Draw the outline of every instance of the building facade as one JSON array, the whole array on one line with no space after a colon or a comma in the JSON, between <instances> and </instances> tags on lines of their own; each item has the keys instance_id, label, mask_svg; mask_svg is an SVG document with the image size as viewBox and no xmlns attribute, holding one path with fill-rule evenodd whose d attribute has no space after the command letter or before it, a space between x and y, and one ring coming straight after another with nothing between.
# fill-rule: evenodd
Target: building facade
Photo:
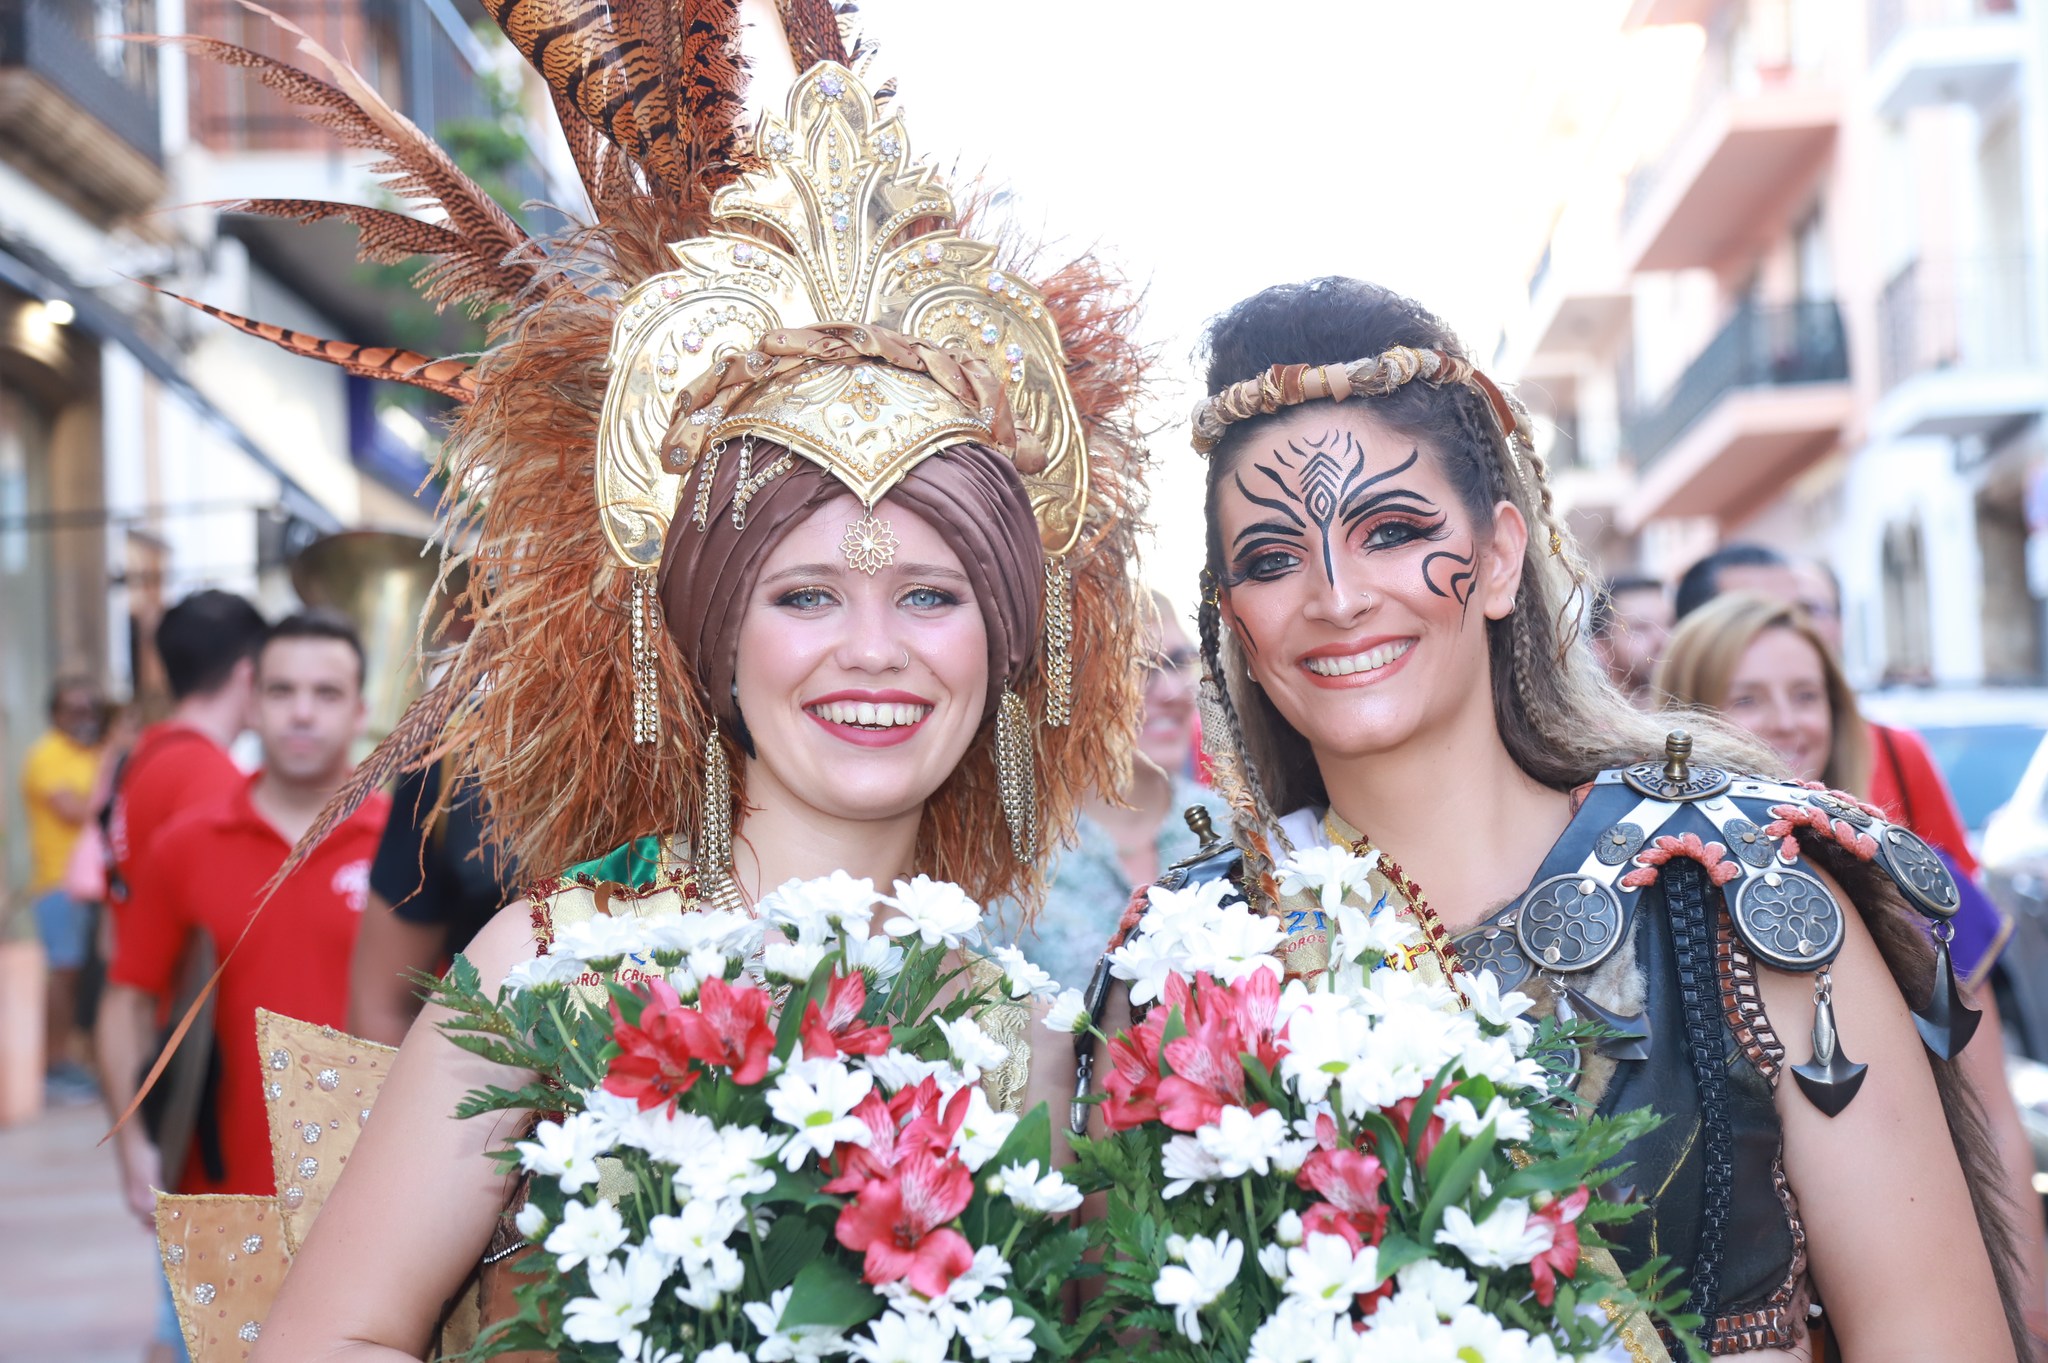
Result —
<instances>
[{"instance_id":1,"label":"building facade","mask_svg":"<svg viewBox=\"0 0 2048 1363\"><path fill-rule=\"evenodd\" d=\"M1633 567L1671 578L1720 541L1761 538L1828 561L1843 581L1848 662L1859 681L2023 681L2043 678L2042 600L2048 599L2048 488L2043 485L2048 384L2040 343L2048 309L2040 258L2048 205L2048 6L2025 0L1631 0L1611 36L1618 63L1662 69L1667 78L1621 86L1576 121L1526 301L1516 300L1497 361L1536 395L1553 430L1574 516L1611 572Z\"/></svg>"},{"instance_id":2,"label":"building facade","mask_svg":"<svg viewBox=\"0 0 2048 1363\"><path fill-rule=\"evenodd\" d=\"M19 828L19 757L42 729L48 688L57 676L87 675L117 697L162 702L146 640L166 605L202 586L247 592L274 613L293 602L284 564L312 536L351 525L424 532L431 525L433 433L443 409L243 336L155 291L160 289L325 337L449 352L474 344L475 323L419 308L400 270L353 266L353 230L333 223L307 227L223 211L220 202L258 196L390 203L357 154L302 121L247 73L128 35L200 33L290 57L290 38L227 0L0 0L0 773L5 827ZM539 130L521 112L532 95L510 50L493 50L452 0L273 0L270 6L336 53L347 53L388 101L453 146L478 148L479 178L510 204L550 197L556 183L522 167ZM20 847L9 847L9 882L20 874Z\"/></svg>"}]
</instances>

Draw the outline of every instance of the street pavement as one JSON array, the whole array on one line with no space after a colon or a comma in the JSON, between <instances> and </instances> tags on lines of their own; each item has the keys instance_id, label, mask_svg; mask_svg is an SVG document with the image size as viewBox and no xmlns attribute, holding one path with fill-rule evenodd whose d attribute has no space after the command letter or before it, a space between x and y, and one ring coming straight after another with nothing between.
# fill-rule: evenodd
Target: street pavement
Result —
<instances>
[{"instance_id":1,"label":"street pavement","mask_svg":"<svg viewBox=\"0 0 2048 1363\"><path fill-rule=\"evenodd\" d=\"M153 1329L155 1300L155 1242L126 1208L119 1192L111 1146L96 1146L107 1127L107 1117L97 1101L50 1108L33 1121L0 1130L0 1363L140 1363Z\"/></svg>"}]
</instances>

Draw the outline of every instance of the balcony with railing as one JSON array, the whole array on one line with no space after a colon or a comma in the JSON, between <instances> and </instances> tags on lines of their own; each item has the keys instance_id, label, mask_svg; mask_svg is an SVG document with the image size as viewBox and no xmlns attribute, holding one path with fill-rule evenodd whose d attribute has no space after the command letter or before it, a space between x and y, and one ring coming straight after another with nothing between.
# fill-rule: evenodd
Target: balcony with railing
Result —
<instances>
[{"instance_id":1,"label":"balcony with railing","mask_svg":"<svg viewBox=\"0 0 2048 1363\"><path fill-rule=\"evenodd\" d=\"M1827 166L1842 115L1839 87L1824 65L1801 54L1760 49L1744 28L1711 35L1685 114L1669 147L1628 175L1622 202L1621 259L1628 273L1718 267L1756 255L1781 228Z\"/></svg>"},{"instance_id":2,"label":"balcony with railing","mask_svg":"<svg viewBox=\"0 0 2048 1363\"><path fill-rule=\"evenodd\" d=\"M1848 420L1854 404L1848 380L1847 347L1840 313L1833 300L1807 300L1781 306L1742 305L1660 400L1644 408L1628 423L1624 441L1639 474L1637 490L1621 519L1630 532L1651 520L1673 515L1712 516L1733 523L1829 449Z\"/></svg>"},{"instance_id":3,"label":"balcony with railing","mask_svg":"<svg viewBox=\"0 0 2048 1363\"><path fill-rule=\"evenodd\" d=\"M1881 115L1896 120L1914 108L1951 103L1967 104L1983 114L2016 99L2024 67L2028 38L2015 0L1870 0L1869 39L1872 90Z\"/></svg>"},{"instance_id":4,"label":"balcony with railing","mask_svg":"<svg viewBox=\"0 0 2048 1363\"><path fill-rule=\"evenodd\" d=\"M1879 376L1884 395L1872 416L1872 432L1884 437L1990 435L2031 416L2048 411L2048 372L2044 372L2032 260L2022 254L1940 261L1914 260L1892 277L1879 298Z\"/></svg>"},{"instance_id":5,"label":"balcony with railing","mask_svg":"<svg viewBox=\"0 0 2048 1363\"><path fill-rule=\"evenodd\" d=\"M72 0L0 0L0 154L20 165L55 192L97 216L129 214L151 206L164 190L154 49L116 39L115 33L153 28L151 0L129 0L95 6Z\"/></svg>"}]
</instances>

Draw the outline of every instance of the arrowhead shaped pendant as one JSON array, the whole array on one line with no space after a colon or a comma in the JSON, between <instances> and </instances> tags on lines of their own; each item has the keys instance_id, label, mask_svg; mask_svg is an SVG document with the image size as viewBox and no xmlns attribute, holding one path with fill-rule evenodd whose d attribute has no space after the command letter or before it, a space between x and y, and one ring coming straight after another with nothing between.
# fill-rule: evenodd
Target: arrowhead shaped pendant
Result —
<instances>
[{"instance_id":1,"label":"arrowhead shaped pendant","mask_svg":"<svg viewBox=\"0 0 2048 1363\"><path fill-rule=\"evenodd\" d=\"M1946 922L1937 927L1936 942L1935 979L1930 999L1924 1010L1914 1012L1915 1025L1928 1049L1945 1060L1954 1060L1971 1040L1982 1018L1981 1011L1970 1008L1963 1000L1950 956L1948 938L1954 933Z\"/></svg>"},{"instance_id":2,"label":"arrowhead shaped pendant","mask_svg":"<svg viewBox=\"0 0 2048 1363\"><path fill-rule=\"evenodd\" d=\"M1618 1034L1599 1041L1596 1049L1603 1057L1623 1061L1646 1060L1649 1056L1651 1033L1644 1013L1623 1014L1607 1009L1575 988L1565 988L1560 999L1558 1012L1598 1023Z\"/></svg>"},{"instance_id":3,"label":"arrowhead shaped pendant","mask_svg":"<svg viewBox=\"0 0 2048 1363\"><path fill-rule=\"evenodd\" d=\"M1866 1074L1867 1065L1850 1061L1842 1051L1835 1028L1831 999L1831 982L1825 970L1816 979L1816 1013L1813 1029L1813 1059L1792 1069L1802 1093L1829 1118L1840 1114L1852 1101Z\"/></svg>"}]
</instances>

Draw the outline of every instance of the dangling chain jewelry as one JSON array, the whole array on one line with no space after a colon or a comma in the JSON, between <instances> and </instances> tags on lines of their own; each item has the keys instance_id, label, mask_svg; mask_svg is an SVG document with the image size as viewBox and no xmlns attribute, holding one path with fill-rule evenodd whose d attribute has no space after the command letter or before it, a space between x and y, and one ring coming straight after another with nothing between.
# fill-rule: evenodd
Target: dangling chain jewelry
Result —
<instances>
[{"instance_id":1,"label":"dangling chain jewelry","mask_svg":"<svg viewBox=\"0 0 2048 1363\"><path fill-rule=\"evenodd\" d=\"M746 508L753 498L775 478L792 466L792 456L786 451L766 467L756 472L752 470L753 447L754 439L750 432L743 437L739 461L739 480L735 490L731 515L733 528L737 531L745 529Z\"/></svg>"},{"instance_id":2,"label":"dangling chain jewelry","mask_svg":"<svg viewBox=\"0 0 2048 1363\"><path fill-rule=\"evenodd\" d=\"M1045 567L1045 661L1043 670L1047 683L1046 714L1045 721L1048 727L1064 727L1070 722L1073 670L1071 651L1073 621L1071 605L1072 577L1063 555L1049 555Z\"/></svg>"},{"instance_id":3,"label":"dangling chain jewelry","mask_svg":"<svg viewBox=\"0 0 2048 1363\"><path fill-rule=\"evenodd\" d=\"M691 520L700 532L707 528L714 485L718 465L726 449L726 442L722 439L713 442L706 452L698 476L698 483Z\"/></svg>"},{"instance_id":4,"label":"dangling chain jewelry","mask_svg":"<svg viewBox=\"0 0 2048 1363\"><path fill-rule=\"evenodd\" d=\"M706 740L704 759L704 792L694 855L698 871L700 901L714 908L744 911L748 908L732 876L733 847L732 828L733 787L729 759L716 721Z\"/></svg>"},{"instance_id":5,"label":"dangling chain jewelry","mask_svg":"<svg viewBox=\"0 0 2048 1363\"><path fill-rule=\"evenodd\" d=\"M656 572L649 569L634 573L631 591L630 625L633 680L633 740L636 745L653 744L659 737L660 711L655 653L650 618L654 610Z\"/></svg>"},{"instance_id":6,"label":"dangling chain jewelry","mask_svg":"<svg viewBox=\"0 0 2048 1363\"><path fill-rule=\"evenodd\" d=\"M995 729L995 748L1000 798L1015 854L1020 861L1028 863L1034 858L1037 839L1035 822L1036 804L1031 725L1027 704L1006 686L1001 693Z\"/></svg>"}]
</instances>

